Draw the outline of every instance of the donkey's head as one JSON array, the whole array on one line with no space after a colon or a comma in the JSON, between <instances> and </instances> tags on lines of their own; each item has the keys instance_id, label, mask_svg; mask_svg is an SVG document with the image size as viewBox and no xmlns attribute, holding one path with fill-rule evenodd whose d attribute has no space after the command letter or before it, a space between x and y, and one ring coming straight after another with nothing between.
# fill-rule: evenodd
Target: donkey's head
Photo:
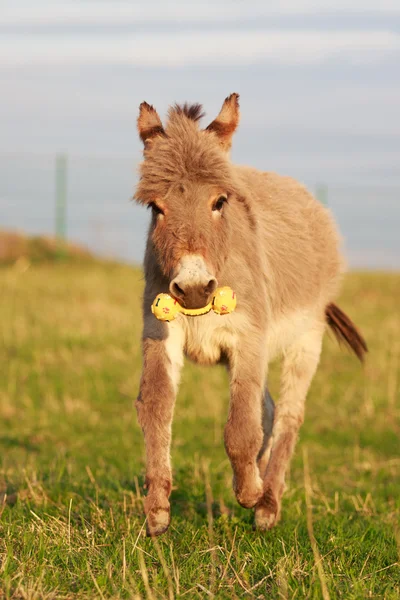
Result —
<instances>
[{"instance_id":1,"label":"donkey's head","mask_svg":"<svg viewBox=\"0 0 400 600\"><path fill-rule=\"evenodd\" d=\"M139 134L144 144L144 159L140 168L140 179L134 198L152 208L152 219L149 235L150 246L161 271L168 281L170 292L187 308L202 307L209 301L217 285L217 281L229 252L232 230L231 204L240 194L240 185L236 180L228 155L233 134L238 124L239 114L238 94L233 94L226 99L218 116L206 129L200 129L198 122L203 115L200 104L175 106L169 110L168 121L164 129L156 110L146 103L141 103L138 124Z\"/></svg>"}]
</instances>

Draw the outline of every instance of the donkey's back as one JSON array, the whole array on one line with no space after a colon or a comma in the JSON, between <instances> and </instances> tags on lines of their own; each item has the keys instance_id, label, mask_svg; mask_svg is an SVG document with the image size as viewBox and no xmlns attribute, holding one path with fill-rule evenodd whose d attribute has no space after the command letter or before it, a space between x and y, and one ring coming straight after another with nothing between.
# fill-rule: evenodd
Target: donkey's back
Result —
<instances>
[{"instance_id":1,"label":"donkey's back","mask_svg":"<svg viewBox=\"0 0 400 600\"><path fill-rule=\"evenodd\" d=\"M302 184L290 177L245 167L237 167L237 171L247 184L252 196L262 232L261 239L263 250L267 257L272 282L276 288L274 292L274 302L272 307L274 311L289 311L302 308L319 303L322 309L336 297L344 267L344 261L340 251L340 237L333 217L329 209L320 203Z\"/></svg>"}]
</instances>

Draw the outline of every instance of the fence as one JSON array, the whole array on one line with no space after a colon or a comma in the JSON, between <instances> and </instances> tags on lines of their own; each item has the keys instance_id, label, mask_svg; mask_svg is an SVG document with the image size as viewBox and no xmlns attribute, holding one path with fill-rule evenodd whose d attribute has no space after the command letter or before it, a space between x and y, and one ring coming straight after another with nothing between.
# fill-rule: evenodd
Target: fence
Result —
<instances>
[{"instance_id":1,"label":"fence","mask_svg":"<svg viewBox=\"0 0 400 600\"><path fill-rule=\"evenodd\" d=\"M32 234L52 234L62 238L66 236L73 241L81 243L98 253L140 263L143 255L148 220L146 210L131 202L136 179L135 164L131 157L83 157L60 155L18 154L0 154L0 228L23 230ZM353 267L400 268L400 186L341 184L337 182L326 184L307 182L308 186L334 213L346 243L346 252Z\"/></svg>"}]
</instances>

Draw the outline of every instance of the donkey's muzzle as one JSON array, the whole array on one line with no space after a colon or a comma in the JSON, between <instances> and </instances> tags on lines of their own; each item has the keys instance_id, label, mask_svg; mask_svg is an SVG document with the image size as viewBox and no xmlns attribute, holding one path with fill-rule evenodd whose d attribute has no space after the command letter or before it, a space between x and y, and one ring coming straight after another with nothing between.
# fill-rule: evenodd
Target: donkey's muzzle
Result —
<instances>
[{"instance_id":1,"label":"donkey's muzzle","mask_svg":"<svg viewBox=\"0 0 400 600\"><path fill-rule=\"evenodd\" d=\"M211 278L207 281L202 283L192 284L186 284L180 280L179 284L175 279L170 283L170 293L178 300L180 304L186 308L191 309L203 308L205 306L211 301L212 295L217 287L217 281L215 278Z\"/></svg>"}]
</instances>

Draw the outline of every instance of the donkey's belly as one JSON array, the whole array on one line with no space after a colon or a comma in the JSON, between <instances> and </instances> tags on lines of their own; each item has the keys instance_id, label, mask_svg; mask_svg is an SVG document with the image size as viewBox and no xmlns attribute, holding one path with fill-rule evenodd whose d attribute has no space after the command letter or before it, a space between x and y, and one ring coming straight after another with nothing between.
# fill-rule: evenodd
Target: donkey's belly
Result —
<instances>
[{"instance_id":1,"label":"donkey's belly","mask_svg":"<svg viewBox=\"0 0 400 600\"><path fill-rule=\"evenodd\" d=\"M232 318L227 315L222 317L214 314L210 314L200 317L187 317L185 320L185 353L188 358L200 364L207 365L215 364L224 360L229 350L236 345L237 335Z\"/></svg>"}]
</instances>

